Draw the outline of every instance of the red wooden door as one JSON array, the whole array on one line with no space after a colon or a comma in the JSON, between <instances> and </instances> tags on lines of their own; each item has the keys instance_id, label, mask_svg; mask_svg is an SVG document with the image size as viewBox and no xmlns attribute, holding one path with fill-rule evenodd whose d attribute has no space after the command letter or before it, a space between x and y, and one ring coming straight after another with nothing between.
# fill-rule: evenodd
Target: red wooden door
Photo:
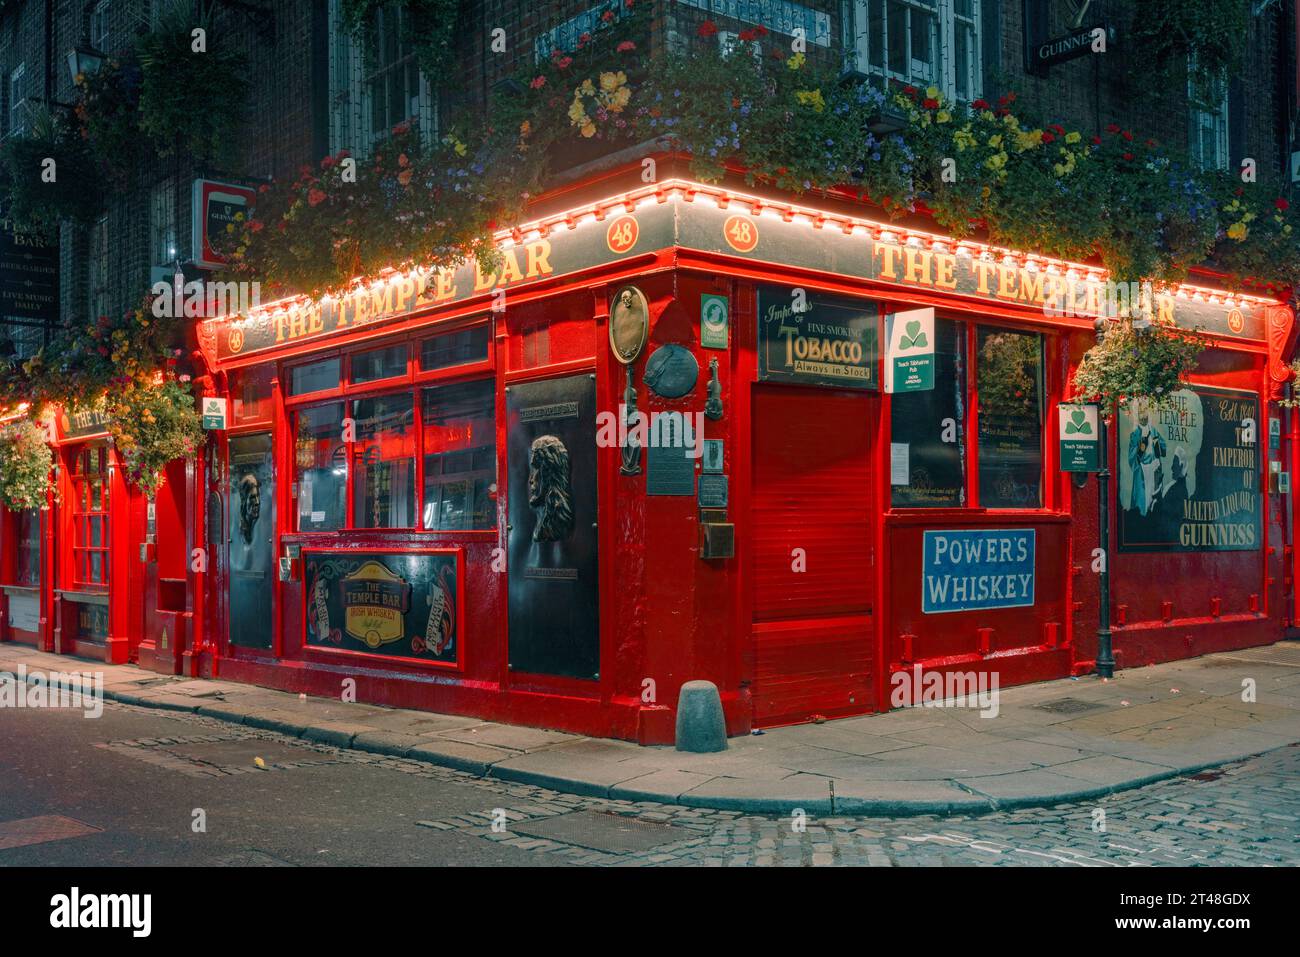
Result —
<instances>
[{"instance_id":1,"label":"red wooden door","mask_svg":"<svg viewBox=\"0 0 1300 957\"><path fill-rule=\"evenodd\" d=\"M761 727L805 721L815 715L835 716L872 711L873 603L872 513L874 500L871 444L876 398L855 392L782 386L756 386L753 406L752 623L754 724Z\"/></svg>"}]
</instances>

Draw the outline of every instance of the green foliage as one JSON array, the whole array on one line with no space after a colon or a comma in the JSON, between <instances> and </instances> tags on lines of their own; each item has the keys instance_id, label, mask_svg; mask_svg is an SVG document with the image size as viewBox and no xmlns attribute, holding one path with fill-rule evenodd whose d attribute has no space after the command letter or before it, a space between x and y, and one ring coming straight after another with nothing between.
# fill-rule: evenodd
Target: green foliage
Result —
<instances>
[{"instance_id":1,"label":"green foliage","mask_svg":"<svg viewBox=\"0 0 1300 957\"><path fill-rule=\"evenodd\" d=\"M160 383L150 379L134 380L109 395L107 402L110 433L123 460L127 480L149 497L155 496L164 479L165 468L175 459L192 457L203 439L200 416L188 383L167 374Z\"/></svg>"},{"instance_id":2,"label":"green foliage","mask_svg":"<svg viewBox=\"0 0 1300 957\"><path fill-rule=\"evenodd\" d=\"M1086 351L1076 371L1074 382L1074 401L1099 403L1107 416L1120 404L1139 397L1159 405L1167 403L1171 394L1181 388L1187 374L1195 367L1206 342L1200 335L1153 323L1125 318L1109 324L1102 342Z\"/></svg>"},{"instance_id":3,"label":"green foliage","mask_svg":"<svg viewBox=\"0 0 1300 957\"><path fill-rule=\"evenodd\" d=\"M14 510L43 509L47 507L53 488L51 477L53 458L45 430L35 421L24 417L0 427L0 506Z\"/></svg>"},{"instance_id":4,"label":"green foliage","mask_svg":"<svg viewBox=\"0 0 1300 957\"><path fill-rule=\"evenodd\" d=\"M458 36L457 32L458 0L341 0L341 17L345 28L362 42L368 59L372 60L376 57L377 29L380 17L390 17L400 10L401 22L400 40L411 47L421 70L433 85L445 84L453 79Z\"/></svg>"},{"instance_id":5,"label":"green foliage","mask_svg":"<svg viewBox=\"0 0 1300 957\"><path fill-rule=\"evenodd\" d=\"M141 116L140 107L142 76L137 58L132 53L124 58L106 61L94 74L77 74L76 84L80 93L76 106L81 135L92 152L99 166L111 181L119 185L126 183L144 159L150 144L140 133Z\"/></svg>"},{"instance_id":6,"label":"green foliage","mask_svg":"<svg viewBox=\"0 0 1300 957\"><path fill-rule=\"evenodd\" d=\"M194 17L188 3L174 3L162 16L157 27L141 36L135 45L141 72L139 127L165 155L180 147L202 161L229 162L231 144L238 142L235 133L244 116L249 92L244 55L228 47L229 32L213 30L209 16Z\"/></svg>"},{"instance_id":7,"label":"green foliage","mask_svg":"<svg viewBox=\"0 0 1300 957\"><path fill-rule=\"evenodd\" d=\"M1182 77L1182 69L1189 65L1193 91L1202 103L1218 107L1224 80L1237 75L1241 70L1250 19L1251 0L1121 0L1131 15L1131 23L1124 39L1125 44L1140 53L1131 58L1134 69L1151 85L1174 82Z\"/></svg>"},{"instance_id":8,"label":"green foliage","mask_svg":"<svg viewBox=\"0 0 1300 957\"><path fill-rule=\"evenodd\" d=\"M34 118L30 132L6 139L0 147L0 207L19 230L39 232L56 231L62 220L86 223L93 221L103 208L103 195L96 186L98 180L94 161L84 142L63 118L41 111Z\"/></svg>"}]
</instances>

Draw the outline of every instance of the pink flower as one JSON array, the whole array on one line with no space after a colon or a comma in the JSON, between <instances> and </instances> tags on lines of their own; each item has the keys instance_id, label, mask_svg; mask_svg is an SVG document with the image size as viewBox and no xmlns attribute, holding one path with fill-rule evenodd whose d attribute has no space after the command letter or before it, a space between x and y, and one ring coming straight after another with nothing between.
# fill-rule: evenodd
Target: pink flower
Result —
<instances>
[{"instance_id":1,"label":"pink flower","mask_svg":"<svg viewBox=\"0 0 1300 957\"><path fill-rule=\"evenodd\" d=\"M718 34L718 26L711 20L706 20L701 23L697 29L697 35L702 38L707 38Z\"/></svg>"},{"instance_id":2,"label":"pink flower","mask_svg":"<svg viewBox=\"0 0 1300 957\"><path fill-rule=\"evenodd\" d=\"M314 207L325 201L327 199L327 195L322 191L318 189L311 189L308 194L308 201L310 206Z\"/></svg>"},{"instance_id":3,"label":"pink flower","mask_svg":"<svg viewBox=\"0 0 1300 957\"><path fill-rule=\"evenodd\" d=\"M556 66L562 70L566 69L573 64L573 60L571 57L565 56L556 60Z\"/></svg>"},{"instance_id":4,"label":"pink flower","mask_svg":"<svg viewBox=\"0 0 1300 957\"><path fill-rule=\"evenodd\" d=\"M540 75L531 80L530 87L535 90L542 88L546 83L546 78Z\"/></svg>"},{"instance_id":5,"label":"pink flower","mask_svg":"<svg viewBox=\"0 0 1300 957\"><path fill-rule=\"evenodd\" d=\"M616 47L617 52L628 52L636 50L636 45L633 41L625 40Z\"/></svg>"}]
</instances>

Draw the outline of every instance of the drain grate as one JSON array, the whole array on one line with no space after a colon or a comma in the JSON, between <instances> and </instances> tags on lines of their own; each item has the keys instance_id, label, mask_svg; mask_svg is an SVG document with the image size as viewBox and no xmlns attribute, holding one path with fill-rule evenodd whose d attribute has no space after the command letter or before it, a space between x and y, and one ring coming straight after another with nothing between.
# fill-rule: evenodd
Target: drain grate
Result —
<instances>
[{"instance_id":1,"label":"drain grate","mask_svg":"<svg viewBox=\"0 0 1300 957\"><path fill-rule=\"evenodd\" d=\"M70 818L57 815L46 815L36 817L0 822L0 850L49 842L88 835L102 831L102 829Z\"/></svg>"},{"instance_id":2,"label":"drain grate","mask_svg":"<svg viewBox=\"0 0 1300 957\"><path fill-rule=\"evenodd\" d=\"M1104 705L1075 698L1068 697L1042 703L1033 707L1037 709L1059 714L1076 714L1104 708Z\"/></svg>"},{"instance_id":3,"label":"drain grate","mask_svg":"<svg viewBox=\"0 0 1300 957\"><path fill-rule=\"evenodd\" d=\"M510 830L521 835L546 839L604 852L623 853L644 851L685 839L691 835L678 827L603 812L586 810L538 820L513 823Z\"/></svg>"}]
</instances>

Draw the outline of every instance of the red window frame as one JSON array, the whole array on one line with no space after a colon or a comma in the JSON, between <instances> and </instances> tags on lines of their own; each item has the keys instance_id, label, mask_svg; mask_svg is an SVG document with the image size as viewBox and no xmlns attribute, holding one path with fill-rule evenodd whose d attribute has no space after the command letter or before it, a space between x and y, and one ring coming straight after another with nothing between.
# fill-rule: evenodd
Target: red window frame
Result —
<instances>
[{"instance_id":1,"label":"red window frame","mask_svg":"<svg viewBox=\"0 0 1300 957\"><path fill-rule=\"evenodd\" d=\"M110 521L109 448L103 444L91 444L76 450L71 477L73 541L72 548L72 575L74 584L80 587L107 589L110 583L109 545ZM97 521L100 532L99 544L92 544L90 531ZM92 578L93 556L97 556L99 563L99 579ZM99 496L97 504L94 496L95 482L91 479L98 479Z\"/></svg>"}]
</instances>

